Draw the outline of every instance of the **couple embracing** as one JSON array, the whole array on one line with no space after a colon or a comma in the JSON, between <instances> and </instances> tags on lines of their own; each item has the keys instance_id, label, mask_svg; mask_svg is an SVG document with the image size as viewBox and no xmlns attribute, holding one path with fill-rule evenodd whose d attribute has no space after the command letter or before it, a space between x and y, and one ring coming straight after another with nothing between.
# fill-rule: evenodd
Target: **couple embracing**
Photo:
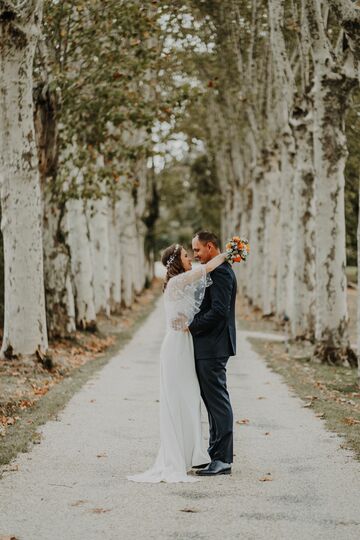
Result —
<instances>
[{"instance_id":1,"label":"couple embracing","mask_svg":"<svg viewBox=\"0 0 360 540\"><path fill-rule=\"evenodd\" d=\"M202 231L193 236L192 247L195 257L201 264L192 269L191 261L185 249L180 244L172 245L163 252L162 261L167 270L164 285L164 299L167 331L161 348L160 359L160 448L154 465L148 471L127 478L139 482L193 482L198 479L186 473L195 468L197 476L212 476L231 473L231 466L233 459L233 415L226 380L226 365L229 357L235 355L236 343L235 318L236 277L227 259L227 253L221 253L219 240L213 233ZM201 429L201 397L208 412L210 434L208 451L204 450Z\"/></svg>"}]
</instances>

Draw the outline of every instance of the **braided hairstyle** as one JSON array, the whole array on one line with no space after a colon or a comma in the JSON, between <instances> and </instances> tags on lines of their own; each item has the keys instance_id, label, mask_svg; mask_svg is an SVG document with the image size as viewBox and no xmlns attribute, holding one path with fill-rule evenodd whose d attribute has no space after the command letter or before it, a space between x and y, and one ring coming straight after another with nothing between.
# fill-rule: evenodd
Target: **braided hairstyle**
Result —
<instances>
[{"instance_id":1,"label":"braided hairstyle","mask_svg":"<svg viewBox=\"0 0 360 540\"><path fill-rule=\"evenodd\" d=\"M181 260L181 254L183 247L179 244L173 244L165 249L162 254L161 263L165 266L167 270L163 287L163 293L165 290L168 282L171 278L184 272L185 271Z\"/></svg>"}]
</instances>

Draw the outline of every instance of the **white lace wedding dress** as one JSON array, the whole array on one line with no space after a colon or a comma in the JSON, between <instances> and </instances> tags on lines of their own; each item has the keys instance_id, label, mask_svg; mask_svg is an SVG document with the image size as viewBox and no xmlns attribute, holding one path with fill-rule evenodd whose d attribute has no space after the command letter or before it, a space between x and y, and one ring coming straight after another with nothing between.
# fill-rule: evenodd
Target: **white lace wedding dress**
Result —
<instances>
[{"instance_id":1,"label":"white lace wedding dress","mask_svg":"<svg viewBox=\"0 0 360 540\"><path fill-rule=\"evenodd\" d=\"M143 473L127 477L131 481L152 483L163 482L195 482L197 478L186 475L192 466L210 462L209 454L204 450L201 430L200 391L196 373L192 337L190 332L183 332L184 325L190 324L199 309L204 296L206 287L211 284L211 280L206 274L205 267L202 265L192 270L171 278L164 293L167 331L160 351L160 448L155 463L150 469Z\"/></svg>"}]
</instances>

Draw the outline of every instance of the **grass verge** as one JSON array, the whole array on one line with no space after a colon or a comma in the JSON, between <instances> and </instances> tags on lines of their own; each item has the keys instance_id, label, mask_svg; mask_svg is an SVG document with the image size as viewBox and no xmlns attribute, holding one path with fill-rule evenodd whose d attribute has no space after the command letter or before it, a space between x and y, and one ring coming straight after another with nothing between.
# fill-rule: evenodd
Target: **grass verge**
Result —
<instances>
[{"instance_id":1,"label":"grass verge","mask_svg":"<svg viewBox=\"0 0 360 540\"><path fill-rule=\"evenodd\" d=\"M13 384L12 395L8 395L6 403L2 403L3 407L12 410L11 422L2 433L0 440L0 466L7 465L18 453L28 451L32 444L40 444L40 436L37 431L38 427L55 417L64 407L73 395L127 343L152 311L160 293L160 285L156 282L151 290L147 291L143 297L139 297L138 302L132 310L126 310L124 314L105 321L100 325L101 333L104 341L112 344L98 353L89 354L82 364L67 370L60 377L58 371L51 380L51 374L36 366L31 368L31 378L23 374L30 372L27 365L27 372L16 366L11 378L21 383L23 388L29 393L29 379L31 383L31 388L36 393L39 388L33 381L41 378L42 384L46 383L46 393L40 392L34 401L19 399L19 385ZM77 346L76 350L83 359L85 348ZM11 384L6 384L9 380L4 375L2 384L11 388ZM23 402L28 402L30 406L20 407ZM93 338L84 336L85 340ZM27 383L27 387L23 386Z\"/></svg>"}]
</instances>

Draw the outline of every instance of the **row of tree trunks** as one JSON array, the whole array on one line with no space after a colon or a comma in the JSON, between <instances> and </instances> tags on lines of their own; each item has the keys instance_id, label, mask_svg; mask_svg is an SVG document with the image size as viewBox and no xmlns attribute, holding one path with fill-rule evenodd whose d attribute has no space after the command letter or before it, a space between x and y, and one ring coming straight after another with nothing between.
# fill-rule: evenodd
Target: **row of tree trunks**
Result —
<instances>
[{"instance_id":1,"label":"row of tree trunks","mask_svg":"<svg viewBox=\"0 0 360 540\"><path fill-rule=\"evenodd\" d=\"M249 25L251 34L248 59L241 49L241 31L230 31L231 36L224 45L223 55L233 54L232 68L236 62L239 70L238 94L236 90L236 74L228 72L219 55L221 96L213 98L209 110L209 149L216 149L215 160L218 177L227 181L222 188L224 205L222 229L223 241L240 225L240 234L249 237L252 251L248 264L237 269L243 292L266 315L274 314L279 320L289 321L288 330L293 339L310 339L316 342L316 353L325 363L354 365L356 360L349 342L348 327L345 244L344 171L347 154L345 131L345 116L352 90L359 82L359 41L356 31L359 27L360 11L351 1L328 0L329 6L341 16L343 29L337 37L329 25L327 1L303 0L291 8L282 0L269 0L267 4L268 34L260 36L267 42L266 62L256 54L256 21L266 12L261 3L253 2ZM223 33L225 28L233 29L236 18L242 24L238 3L227 2L228 10L211 11L214 23ZM240 111L237 133L241 141L241 160L233 159L234 131L228 127L237 118L236 111ZM293 39L285 30L286 25L292 25L295 31ZM284 10L293 9L293 20ZM236 96L244 101L236 106ZM226 92L230 79L233 86Z\"/></svg>"}]
</instances>

